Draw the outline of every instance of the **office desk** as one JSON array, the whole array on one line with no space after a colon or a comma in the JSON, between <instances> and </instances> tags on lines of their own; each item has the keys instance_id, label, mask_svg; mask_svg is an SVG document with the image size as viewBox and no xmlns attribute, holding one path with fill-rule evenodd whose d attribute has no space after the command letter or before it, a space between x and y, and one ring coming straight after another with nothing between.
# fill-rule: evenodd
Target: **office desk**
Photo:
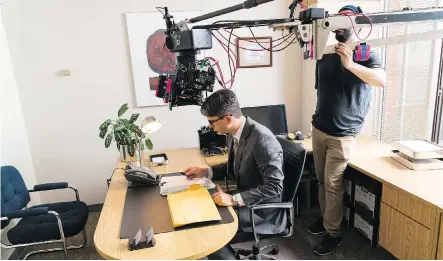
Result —
<instances>
[{"instance_id":1,"label":"office desk","mask_svg":"<svg viewBox=\"0 0 443 261\"><path fill-rule=\"evenodd\" d=\"M350 167L382 183L382 193L380 215L379 244L399 259L436 259L438 250L438 258L443 260L443 221L442 217L443 199L443 170L417 171L411 170L391 158L391 146L367 136L358 136L354 153L349 162ZM312 144L310 138L302 141L295 141L303 144L308 153L312 152Z\"/></svg>"},{"instance_id":2,"label":"office desk","mask_svg":"<svg viewBox=\"0 0 443 261\"><path fill-rule=\"evenodd\" d=\"M204 158L207 164L207 165L212 166L227 162L228 158L228 155L226 154L222 155L218 155L207 157L204 156L202 152L201 153L201 154ZM306 150L308 154L311 153L312 153L312 142L310 138L307 138L303 140L294 140L294 142L297 142L302 144Z\"/></svg>"},{"instance_id":3,"label":"office desk","mask_svg":"<svg viewBox=\"0 0 443 261\"><path fill-rule=\"evenodd\" d=\"M437 260L443 260L443 205L441 205L440 207L439 205L440 218L440 222L439 235L437 247Z\"/></svg>"},{"instance_id":4,"label":"office desk","mask_svg":"<svg viewBox=\"0 0 443 261\"><path fill-rule=\"evenodd\" d=\"M127 186L127 182L123 174L123 170L116 170L108 190L107 194L94 236L94 243L97 250L100 255L107 259L199 259L218 250L228 243L234 236L237 230L238 224L237 216L232 208L229 209L234 218L234 222L227 224L218 225L165 233L155 235L156 243L155 247L151 248L134 251L129 251L127 248L128 240L119 238ZM203 167L207 165L197 148L186 149L162 151L168 155L169 165L152 168L159 174L182 171L190 165L202 166ZM124 168L126 164L120 161L116 167Z\"/></svg>"}]
</instances>

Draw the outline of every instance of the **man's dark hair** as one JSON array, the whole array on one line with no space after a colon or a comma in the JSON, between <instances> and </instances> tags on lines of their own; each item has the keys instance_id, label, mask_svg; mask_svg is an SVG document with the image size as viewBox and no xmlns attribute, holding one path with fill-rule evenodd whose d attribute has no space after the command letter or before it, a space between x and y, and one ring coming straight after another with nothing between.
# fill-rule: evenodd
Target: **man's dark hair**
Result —
<instances>
[{"instance_id":1,"label":"man's dark hair","mask_svg":"<svg viewBox=\"0 0 443 261\"><path fill-rule=\"evenodd\" d=\"M232 115L236 117L242 116L242 114L238 100L234 92L230 90L226 89L220 89L209 96L204 102L201 107L201 115L209 117L222 117L226 115Z\"/></svg>"}]
</instances>

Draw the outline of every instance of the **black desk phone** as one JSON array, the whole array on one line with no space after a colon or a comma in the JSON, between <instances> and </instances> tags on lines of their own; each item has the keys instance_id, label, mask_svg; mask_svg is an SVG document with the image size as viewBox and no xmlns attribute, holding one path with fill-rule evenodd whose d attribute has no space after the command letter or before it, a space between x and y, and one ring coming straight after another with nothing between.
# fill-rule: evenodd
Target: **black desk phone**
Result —
<instances>
[{"instance_id":1,"label":"black desk phone","mask_svg":"<svg viewBox=\"0 0 443 261\"><path fill-rule=\"evenodd\" d=\"M134 166L130 163L126 166L124 175L127 180L131 182L130 187L140 186L153 185L158 185L160 182L160 175L157 175L154 170L147 168L141 168L137 166Z\"/></svg>"}]
</instances>

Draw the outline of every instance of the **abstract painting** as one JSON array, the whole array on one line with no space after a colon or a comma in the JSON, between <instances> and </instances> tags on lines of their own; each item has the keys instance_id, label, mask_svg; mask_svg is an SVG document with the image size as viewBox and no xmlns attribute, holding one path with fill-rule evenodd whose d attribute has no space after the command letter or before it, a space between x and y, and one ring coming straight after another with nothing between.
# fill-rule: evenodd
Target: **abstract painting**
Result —
<instances>
[{"instance_id":1,"label":"abstract painting","mask_svg":"<svg viewBox=\"0 0 443 261\"><path fill-rule=\"evenodd\" d=\"M158 74L175 73L176 63L175 53L171 53L164 45L166 36L165 34L166 28L162 13L158 12L134 13L126 13L126 19L129 45L131 60L136 101L137 107L168 105L163 103L163 99L156 97L155 94L158 83ZM170 13L176 22L202 15L202 11L171 11Z\"/></svg>"}]
</instances>

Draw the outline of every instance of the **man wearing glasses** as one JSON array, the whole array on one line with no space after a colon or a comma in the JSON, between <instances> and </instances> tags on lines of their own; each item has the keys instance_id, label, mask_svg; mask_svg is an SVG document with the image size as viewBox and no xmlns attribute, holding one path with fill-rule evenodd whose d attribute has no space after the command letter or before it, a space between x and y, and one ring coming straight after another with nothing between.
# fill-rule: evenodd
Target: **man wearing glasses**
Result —
<instances>
[{"instance_id":1,"label":"man wearing glasses","mask_svg":"<svg viewBox=\"0 0 443 261\"><path fill-rule=\"evenodd\" d=\"M221 181L225 178L236 181L238 191L232 195L220 191L213 195L214 202L221 206L231 206L238 207L239 231L252 232L252 225L248 208L257 204L281 202L284 176L282 169L283 155L282 149L274 134L267 128L242 114L238 100L234 92L225 88L215 92L207 98L201 107L201 112L208 120L210 127L220 134L227 134L227 143L229 147L229 155L228 162L214 167L203 168L194 166L184 170L188 178L206 177ZM275 234L282 233L287 227L287 219L284 210L264 209L255 211L255 230L257 234ZM210 259L235 259L232 248L228 245L207 257ZM234 237L232 244L239 240Z\"/></svg>"}]
</instances>

